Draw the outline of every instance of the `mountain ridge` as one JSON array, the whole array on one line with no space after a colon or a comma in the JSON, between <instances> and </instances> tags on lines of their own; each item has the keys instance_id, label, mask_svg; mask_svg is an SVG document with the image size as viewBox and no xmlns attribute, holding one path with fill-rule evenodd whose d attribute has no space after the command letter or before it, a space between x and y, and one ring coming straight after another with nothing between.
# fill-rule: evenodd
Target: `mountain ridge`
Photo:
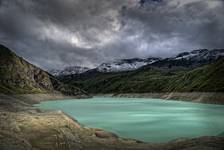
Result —
<instances>
[{"instance_id":1,"label":"mountain ridge","mask_svg":"<svg viewBox=\"0 0 224 150\"><path fill-rule=\"evenodd\" d=\"M74 73L68 72L63 74L63 70L55 71L50 71L50 73L58 77L63 76L74 75L97 71L98 72L106 73L119 72L133 71L142 68L147 68L153 67L163 69L193 69L213 62L219 58L220 57L224 56L224 49L215 49L211 50L207 49L197 49L199 50L195 50L188 52L183 52L176 55L172 57L167 58L151 57L143 59L143 58L120 59L114 61L102 63L97 67L92 69L88 69L88 68L84 69L84 71L74 71ZM85 68L86 67L79 67L81 68Z\"/></svg>"},{"instance_id":2,"label":"mountain ridge","mask_svg":"<svg viewBox=\"0 0 224 150\"><path fill-rule=\"evenodd\" d=\"M46 93L53 93L58 92L67 95L86 95L86 93L78 88L73 86L67 85L61 82L53 76L48 73L25 60L21 57L17 56L16 53L13 52L9 49L3 45L0 45L0 93L7 94L25 94Z\"/></svg>"},{"instance_id":3,"label":"mountain ridge","mask_svg":"<svg viewBox=\"0 0 224 150\"><path fill-rule=\"evenodd\" d=\"M188 68L192 69L211 63L215 61L220 57L223 57L224 55L224 49L215 49L211 50L205 49L197 49L199 50L194 50L190 52L186 52L180 53L175 56L170 58L166 58L158 61L152 64L144 66L145 67L153 67L166 69L177 68L181 69Z\"/></svg>"}]
</instances>

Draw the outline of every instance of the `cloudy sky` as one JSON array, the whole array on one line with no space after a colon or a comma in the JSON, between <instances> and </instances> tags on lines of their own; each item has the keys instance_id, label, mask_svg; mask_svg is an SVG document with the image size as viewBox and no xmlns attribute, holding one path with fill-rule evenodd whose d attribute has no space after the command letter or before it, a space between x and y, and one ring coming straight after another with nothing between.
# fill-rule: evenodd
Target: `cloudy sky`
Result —
<instances>
[{"instance_id":1,"label":"cloudy sky","mask_svg":"<svg viewBox=\"0 0 224 150\"><path fill-rule=\"evenodd\" d=\"M5 45L12 49L18 54L33 63L45 69L59 68L71 65L94 67L103 62L124 58L145 57L168 57L176 54L180 52L203 48L224 48L224 0L0 0L0 43Z\"/></svg>"}]
</instances>

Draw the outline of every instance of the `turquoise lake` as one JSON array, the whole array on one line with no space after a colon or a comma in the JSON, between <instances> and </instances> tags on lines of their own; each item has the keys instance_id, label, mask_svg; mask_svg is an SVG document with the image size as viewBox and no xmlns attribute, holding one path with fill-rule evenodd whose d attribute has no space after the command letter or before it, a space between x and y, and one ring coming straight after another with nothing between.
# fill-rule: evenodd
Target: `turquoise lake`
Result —
<instances>
[{"instance_id":1,"label":"turquoise lake","mask_svg":"<svg viewBox=\"0 0 224 150\"><path fill-rule=\"evenodd\" d=\"M190 138L202 136L210 136L223 135L224 131L224 105L201 104L176 101L171 101L156 99L130 98L113 98L95 97L91 99L79 100L69 100L53 101L43 102L35 106L40 108L57 110L61 110L73 117L82 124L88 127L101 128L114 133L125 138L132 138L148 142L165 142L179 138Z\"/></svg>"}]
</instances>

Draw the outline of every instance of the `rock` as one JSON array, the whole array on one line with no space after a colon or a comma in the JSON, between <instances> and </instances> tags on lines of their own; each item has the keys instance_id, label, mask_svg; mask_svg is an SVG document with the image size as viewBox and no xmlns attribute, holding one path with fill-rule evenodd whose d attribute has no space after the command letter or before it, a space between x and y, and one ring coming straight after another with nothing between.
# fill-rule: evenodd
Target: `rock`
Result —
<instances>
[{"instance_id":1,"label":"rock","mask_svg":"<svg viewBox=\"0 0 224 150\"><path fill-rule=\"evenodd\" d=\"M95 132L96 137L103 138L118 138L118 136L116 134L109 132L104 131L99 129L98 128Z\"/></svg>"}]
</instances>

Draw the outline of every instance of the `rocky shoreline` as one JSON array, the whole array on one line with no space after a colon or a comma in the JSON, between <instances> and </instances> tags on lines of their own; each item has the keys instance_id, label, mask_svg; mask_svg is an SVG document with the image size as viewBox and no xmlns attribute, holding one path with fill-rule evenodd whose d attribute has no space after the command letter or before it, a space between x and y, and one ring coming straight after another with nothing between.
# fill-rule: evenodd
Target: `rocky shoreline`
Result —
<instances>
[{"instance_id":1,"label":"rocky shoreline","mask_svg":"<svg viewBox=\"0 0 224 150\"><path fill-rule=\"evenodd\" d=\"M81 125L74 119L70 117L66 114L60 111L51 111L39 109L31 106L32 104L40 102L44 100L63 99L67 98L70 99L75 97L63 97L62 95L48 94L46 95L15 95L17 96L0 95L0 149L3 150L70 150L92 150L96 149L99 150L103 149L110 150L136 150L134 149L143 150L158 150L189 149L212 149L219 150L224 149L224 137L204 137L192 139L180 139L166 143L154 144L156 143L145 143L137 140L129 139L125 139L118 137L114 134L100 129L94 129L85 127Z\"/></svg>"}]
</instances>

